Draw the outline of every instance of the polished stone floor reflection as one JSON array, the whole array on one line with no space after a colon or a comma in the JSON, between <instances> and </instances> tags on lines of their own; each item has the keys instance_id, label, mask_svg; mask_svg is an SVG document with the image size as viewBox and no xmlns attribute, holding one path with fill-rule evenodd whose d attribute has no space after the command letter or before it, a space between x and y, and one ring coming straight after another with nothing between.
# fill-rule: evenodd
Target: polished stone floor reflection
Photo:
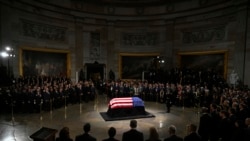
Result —
<instances>
[{"instance_id":1,"label":"polished stone floor reflection","mask_svg":"<svg viewBox=\"0 0 250 141\"><path fill-rule=\"evenodd\" d=\"M58 136L59 131L62 127L66 126L70 128L70 135L72 139L75 139L75 136L83 132L83 124L87 122L91 123L91 134L96 137L98 141L108 137L107 131L109 127L114 126L117 131L116 138L121 141L122 133L129 129L129 120L109 121L104 121L100 115L99 112L107 111L107 107L109 99L104 95L98 95L95 101L92 101L88 103L83 103L79 104L69 105L66 107L47 112L27 114L14 113L13 114L0 114L0 141L33 141L30 137L33 133L37 131L43 127L46 127L59 130L55 136ZM145 140L148 136L148 130L151 125L157 128L161 139L163 139L168 136L167 130L168 126L174 124L177 128L177 134L183 137L186 135L186 125L190 123L194 123L198 125L199 119L199 109L193 108L179 107L173 106L170 113L166 113L166 109L165 105L155 102L145 102L145 110L155 115L155 118L147 118L137 119L138 123L137 129L143 132Z\"/></svg>"}]
</instances>

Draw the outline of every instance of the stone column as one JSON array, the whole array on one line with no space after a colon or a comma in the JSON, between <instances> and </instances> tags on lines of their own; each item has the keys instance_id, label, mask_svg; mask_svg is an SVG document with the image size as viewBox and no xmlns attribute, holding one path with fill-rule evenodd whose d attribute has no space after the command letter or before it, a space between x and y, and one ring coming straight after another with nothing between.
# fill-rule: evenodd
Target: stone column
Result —
<instances>
[{"instance_id":1,"label":"stone column","mask_svg":"<svg viewBox=\"0 0 250 141\"><path fill-rule=\"evenodd\" d=\"M75 62L72 63L75 63L75 71L77 71L77 72L81 70L83 67L83 47L84 49L83 44L84 46L83 41L83 24L81 20L77 19L75 19L75 51L74 49L75 53L74 51L75 57Z\"/></svg>"},{"instance_id":2,"label":"stone column","mask_svg":"<svg viewBox=\"0 0 250 141\"><path fill-rule=\"evenodd\" d=\"M244 71L243 76L244 80L243 78L243 83L249 87L250 85L250 78L246 76L249 76L250 74L250 41L249 43L250 39L250 35L249 37L250 31L250 12L247 7L246 19L247 17L246 22L246 40L244 52L245 53L244 66Z\"/></svg>"},{"instance_id":3,"label":"stone column","mask_svg":"<svg viewBox=\"0 0 250 141\"><path fill-rule=\"evenodd\" d=\"M2 22L0 22L0 49L3 49L1 48L2 46ZM0 21L3 21L2 16L2 10L0 10ZM0 9L2 9L2 5L0 5Z\"/></svg>"},{"instance_id":4,"label":"stone column","mask_svg":"<svg viewBox=\"0 0 250 141\"><path fill-rule=\"evenodd\" d=\"M116 51L114 43L115 37L116 39L115 34L114 21L108 21L107 36L108 36L107 39L107 62L109 62L106 67L106 78L104 79L108 79L108 72L112 69L114 72L117 79L118 69L118 68L116 64L118 64L117 59L114 58L117 58L115 51L116 53Z\"/></svg>"}]
</instances>

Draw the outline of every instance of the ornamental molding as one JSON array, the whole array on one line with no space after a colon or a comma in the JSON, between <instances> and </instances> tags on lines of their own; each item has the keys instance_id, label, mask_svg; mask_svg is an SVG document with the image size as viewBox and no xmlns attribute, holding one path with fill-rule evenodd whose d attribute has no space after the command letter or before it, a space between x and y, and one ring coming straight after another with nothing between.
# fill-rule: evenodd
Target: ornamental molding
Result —
<instances>
[{"instance_id":1,"label":"ornamental molding","mask_svg":"<svg viewBox=\"0 0 250 141\"><path fill-rule=\"evenodd\" d=\"M149 33L123 33L122 36L122 44L126 46L150 46L157 45L158 41L158 35L157 33L153 33L147 32Z\"/></svg>"},{"instance_id":2,"label":"ornamental molding","mask_svg":"<svg viewBox=\"0 0 250 141\"><path fill-rule=\"evenodd\" d=\"M21 32L23 36L35 38L37 39L48 40L63 42L66 41L66 34L67 28L63 27L59 27L59 26L52 25L36 22L24 19L20 19L21 21L22 32Z\"/></svg>"},{"instance_id":3,"label":"ornamental molding","mask_svg":"<svg viewBox=\"0 0 250 141\"><path fill-rule=\"evenodd\" d=\"M184 44L199 43L205 42L220 41L225 40L226 33L225 30L225 26L220 26L216 27L210 28L205 28L192 31L182 31L182 41Z\"/></svg>"}]
</instances>

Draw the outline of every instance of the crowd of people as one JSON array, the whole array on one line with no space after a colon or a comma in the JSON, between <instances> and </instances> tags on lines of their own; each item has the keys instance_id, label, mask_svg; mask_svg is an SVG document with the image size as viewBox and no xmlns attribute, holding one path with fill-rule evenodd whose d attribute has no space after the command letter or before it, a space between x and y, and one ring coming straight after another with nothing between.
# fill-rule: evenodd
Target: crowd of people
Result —
<instances>
[{"instance_id":1,"label":"crowd of people","mask_svg":"<svg viewBox=\"0 0 250 141\"><path fill-rule=\"evenodd\" d=\"M12 85L8 87L1 88L0 93L0 102L1 112L13 112L12 109L15 112L41 112L42 110L46 111L62 107L68 104L74 104L84 102L88 103L89 101L94 100L97 94L104 94L111 99L117 97L137 96L145 101L158 102L167 105L167 112L170 112L170 107L173 106L198 107L202 110L202 114L197 134L205 141L218 141L220 138L222 141L235 140L239 138L243 139L242 131L249 127L250 107L250 91L247 87L234 83L234 85L228 84L222 76L213 71L198 71L183 69L172 69L165 77L164 81L148 80L150 81L132 80L101 80L94 82L91 80L85 80L77 82L73 82L69 79L65 77L51 77L45 76L21 77L14 79ZM190 131L194 132L197 128L196 125L190 125ZM171 127L171 134L175 128ZM151 132L155 132L154 129L150 129Z\"/></svg>"},{"instance_id":2,"label":"crowd of people","mask_svg":"<svg viewBox=\"0 0 250 141\"><path fill-rule=\"evenodd\" d=\"M213 138L204 138L205 136L204 135L199 133L200 129L198 128L201 128L196 126L198 125L192 124L193 123L187 125L187 133L188 134L183 137L177 135L177 129L175 125L170 125L168 128L168 133L164 138L160 138L157 129L153 126L149 127L148 133L148 137L146 138L144 137L144 133L138 130L137 127L137 120L134 119L130 120L130 129L122 133L122 136L121 141L210 141L237 141L249 141L250 137L250 118L246 118L245 123L246 127L241 129L242 130L235 129L233 134L227 133L227 137L223 135L217 139ZM75 141L97 141L97 138L93 136L90 132L91 128L91 124L90 123L86 123L83 127L84 133L80 134L75 137ZM56 138L56 141L73 141L73 138L70 137L69 132L69 128L67 127L63 127L60 131L59 135L60 136ZM116 128L111 126L108 130L108 137L101 140L104 141L118 141L120 140L115 137L116 135Z\"/></svg>"},{"instance_id":3,"label":"crowd of people","mask_svg":"<svg viewBox=\"0 0 250 141\"><path fill-rule=\"evenodd\" d=\"M16 112L37 112L50 110L64 106L70 103L72 104L79 103L83 101L87 102L95 99L96 91L97 89L100 94L105 94L110 98L118 97L137 96L141 97L144 101L156 101L162 103L169 102L176 105L193 106L198 104L198 102L208 102L204 98L204 92L211 88L211 86L220 86L220 88L225 85L225 81L213 71L209 72L201 71L197 72L189 70L172 69L172 70L166 73L164 81L158 81L158 79L144 81L138 80L125 81L117 79L102 80L95 82L88 80L81 79L81 81L73 82L68 78L64 77L42 76L21 76L12 80L11 86L0 88L0 110L4 112L13 112L9 110L12 109Z\"/></svg>"},{"instance_id":4,"label":"crowd of people","mask_svg":"<svg viewBox=\"0 0 250 141\"><path fill-rule=\"evenodd\" d=\"M74 104L83 102L87 102L86 103L95 99L96 91L96 87L92 81L81 81L74 83L69 79L65 77L55 77L37 76L32 77L21 77L14 79L12 85L5 87L1 88L0 93L0 100L1 112L12 112L19 113L17 112L27 113L31 113L52 110L56 108L60 108L69 104Z\"/></svg>"}]
</instances>

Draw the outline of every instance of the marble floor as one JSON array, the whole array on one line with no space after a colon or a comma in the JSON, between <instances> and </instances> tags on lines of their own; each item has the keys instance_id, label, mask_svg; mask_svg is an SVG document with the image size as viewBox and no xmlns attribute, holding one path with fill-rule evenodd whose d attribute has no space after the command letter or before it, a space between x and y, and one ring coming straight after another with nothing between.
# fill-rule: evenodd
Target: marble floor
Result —
<instances>
[{"instance_id":1,"label":"marble floor","mask_svg":"<svg viewBox=\"0 0 250 141\"><path fill-rule=\"evenodd\" d=\"M70 128L70 137L74 140L76 135L83 133L83 125L88 121L91 125L91 134L96 137L98 141L108 137L107 131L109 127L115 127L117 131L116 138L120 140L122 137L122 133L130 129L129 124L130 120L106 121L100 116L99 112L103 112L107 111L107 107L109 100L105 95L98 95L96 99L88 103L83 103L79 104L69 105L65 107L51 111L38 113L30 113L22 114L18 113L8 114L0 114L0 141L33 141L30 137L33 133L37 131L43 127L46 127L58 130L55 136L58 136L59 131L62 127L66 126ZM138 123L137 129L143 132L145 140L148 136L148 131L149 127L153 126L157 128L161 139L168 137L167 127L173 124L177 127L177 134L183 137L186 135L186 124L193 123L198 125L199 121L199 109L173 106L170 113L166 113L166 109L165 105L155 102L149 102L145 101L145 109L156 116L153 118L145 118L137 119Z\"/></svg>"}]
</instances>

